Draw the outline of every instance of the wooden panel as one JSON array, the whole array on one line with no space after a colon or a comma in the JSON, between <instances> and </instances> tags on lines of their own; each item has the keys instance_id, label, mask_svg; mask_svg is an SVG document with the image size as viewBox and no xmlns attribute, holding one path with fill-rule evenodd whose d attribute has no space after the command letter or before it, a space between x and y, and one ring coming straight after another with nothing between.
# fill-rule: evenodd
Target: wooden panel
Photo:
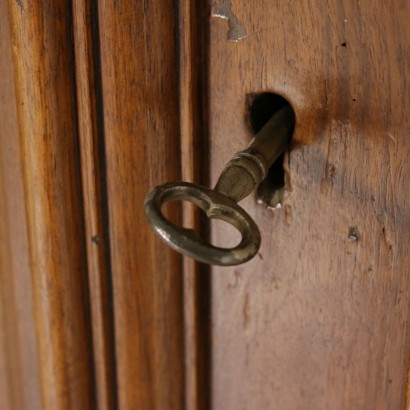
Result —
<instances>
[{"instance_id":1,"label":"wooden panel","mask_svg":"<svg viewBox=\"0 0 410 410\"><path fill-rule=\"evenodd\" d=\"M247 31L247 37L237 42L227 41L228 23L215 17L211 23L210 75L209 85L210 105L211 179L214 183L227 160L250 140L251 133L246 120L247 93L274 91L288 98L296 111L297 123L293 145L286 161L287 189L282 208L273 211L257 204L253 196L242 203L260 225L263 243L259 255L248 264L231 268L212 268L212 409L403 409L409 349L410 255L410 206L408 184L410 174L409 101L410 37L410 5L409 1L383 2L343 0L284 2L233 0L232 12ZM213 238L228 237L223 230L215 228Z\"/></svg>"},{"instance_id":2,"label":"wooden panel","mask_svg":"<svg viewBox=\"0 0 410 410\"><path fill-rule=\"evenodd\" d=\"M85 261L76 135L73 109L74 105L72 58L70 47L70 4L65 1L33 1L9 2L10 24L11 28L19 128L23 168L30 262L34 292L35 318L37 328L43 409L56 409L93 408L93 372L91 366L91 334L87 301L87 273Z\"/></svg>"},{"instance_id":3,"label":"wooden panel","mask_svg":"<svg viewBox=\"0 0 410 410\"><path fill-rule=\"evenodd\" d=\"M82 176L84 217L86 241L93 337L93 350L96 384L96 398L98 409L103 410L114 409L116 404L115 363L113 340L113 320L111 286L111 280L109 270L109 256L107 250L108 243L107 228L104 215L106 206L104 195L104 165L101 153L104 147L103 140L101 113L101 92L99 80L99 63L98 18L95 2L87 1L73 1L73 24L76 74L77 110Z\"/></svg>"},{"instance_id":4,"label":"wooden panel","mask_svg":"<svg viewBox=\"0 0 410 410\"><path fill-rule=\"evenodd\" d=\"M0 347L0 408L5 410L14 409L41 409L39 382L39 374L36 339L33 312L33 303L28 251L28 243L25 214L22 172L21 168L19 138L13 75L13 68L7 2L0 2L0 157Z\"/></svg>"},{"instance_id":5,"label":"wooden panel","mask_svg":"<svg viewBox=\"0 0 410 410\"><path fill-rule=\"evenodd\" d=\"M175 36L177 16L173 3L165 0L116 2L112 0L102 0L99 4L99 27L101 50L101 71L109 218L109 231L113 293L118 396L118 404L120 409L178 409L183 407L182 279L180 257L165 246L153 233L146 222L143 213L143 200L148 191L158 183L179 179L178 96L178 72Z\"/></svg>"}]
</instances>

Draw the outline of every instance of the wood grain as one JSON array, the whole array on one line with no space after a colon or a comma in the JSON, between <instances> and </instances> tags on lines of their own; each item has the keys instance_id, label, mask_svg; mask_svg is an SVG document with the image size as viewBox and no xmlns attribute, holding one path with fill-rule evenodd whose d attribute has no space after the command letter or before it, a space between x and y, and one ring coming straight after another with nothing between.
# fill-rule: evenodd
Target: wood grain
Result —
<instances>
[{"instance_id":1,"label":"wood grain","mask_svg":"<svg viewBox=\"0 0 410 410\"><path fill-rule=\"evenodd\" d=\"M39 385L39 368L33 310L32 288L29 265L28 242L24 202L22 167L21 163L16 101L14 86L12 53L7 2L1 2L0 7L0 161L0 347L0 408L5 410L29 408L35 410L42 408Z\"/></svg>"},{"instance_id":2,"label":"wood grain","mask_svg":"<svg viewBox=\"0 0 410 410\"><path fill-rule=\"evenodd\" d=\"M180 1L179 14L179 24L180 28L179 45L180 52L179 57L180 64L179 77L179 123L181 147L181 171L181 177L182 181L195 182L198 177L198 161L196 161L197 136L195 120L198 111L196 85L197 81L194 60L195 53L194 34L196 17L195 8L190 0ZM198 408L199 395L198 354L197 334L198 314L197 308L198 264L192 258L183 258L183 299L184 323L185 387L185 410L194 410ZM198 227L198 216L193 206L188 203L184 203L182 212L183 226L190 227L194 229Z\"/></svg>"},{"instance_id":3,"label":"wood grain","mask_svg":"<svg viewBox=\"0 0 410 410\"><path fill-rule=\"evenodd\" d=\"M115 331L118 397L118 406L122 409L183 409L184 394L183 383L184 378L181 258L162 243L153 233L146 222L143 213L144 196L157 184L180 179L178 112L178 60L175 34L177 17L174 3L164 0L146 2L102 0L99 4L99 27L101 51L101 70L110 245Z\"/></svg>"},{"instance_id":4,"label":"wood grain","mask_svg":"<svg viewBox=\"0 0 410 410\"><path fill-rule=\"evenodd\" d=\"M237 42L228 42L228 21L212 18L207 27L208 8L188 0L175 3L163 0L114 2L10 1L0 5L0 199L0 248L0 407L6 409L227 409L398 409L410 404L405 400L409 352L410 262L409 133L410 5L405 0L376 4L368 0L282 2L233 0L231 14L246 30L248 36ZM282 208L271 211L258 204L252 196L242 203L261 227L263 244L259 255L250 263L234 268L212 268L211 297L207 272L194 262L179 257L156 238L144 220L142 203L147 192L158 183L182 179L205 183L208 143L211 187L228 159L251 139L247 108L249 93L274 91L288 98L297 113L297 126L292 147L285 157L287 189ZM233 239L221 224L214 227L211 238L219 243ZM182 215L183 224L199 226L197 215L188 207ZM170 218L182 218L177 207L169 209ZM208 332L208 303L212 314L211 341ZM209 28L211 48L206 48Z\"/></svg>"},{"instance_id":5,"label":"wood grain","mask_svg":"<svg viewBox=\"0 0 410 410\"><path fill-rule=\"evenodd\" d=\"M212 268L212 409L221 409L400 409L404 407L410 336L410 274L410 207L408 181L410 174L409 72L410 66L410 4L406 1L377 3L367 0L281 2L236 0L232 2L232 11L247 30L247 37L236 43L227 41L228 22L214 17L211 21L210 71L209 76L211 182L215 182L225 162L251 139L251 133L247 121L247 94L268 91L279 93L288 99L296 110L297 122L293 145L287 157L287 190L282 208L272 211L257 205L253 196L242 203L260 225L263 243L259 255L248 264L234 268ZM220 229L214 229L213 238L230 238ZM348 233L357 226L358 238Z\"/></svg>"},{"instance_id":6,"label":"wood grain","mask_svg":"<svg viewBox=\"0 0 410 410\"><path fill-rule=\"evenodd\" d=\"M34 323L32 290L29 265L27 231L25 215L23 186L17 118L12 65L12 61L7 4L3 2L0 7L0 85L0 247L0 344L2 348L0 355L0 409L40 409L39 372L35 328Z\"/></svg>"},{"instance_id":7,"label":"wood grain","mask_svg":"<svg viewBox=\"0 0 410 410\"><path fill-rule=\"evenodd\" d=\"M207 18L208 8L197 2L190 0L182 0L179 4L179 122L180 138L181 180L207 185L205 168L207 160L205 144L207 140L206 111L206 77L207 71L206 58L207 31L202 22ZM208 409L209 385L208 358L207 319L203 313L202 303L208 304L204 287L204 283L209 282L209 273L207 268L190 258L183 258L184 341L185 359L185 410ZM183 202L182 222L183 226L192 228L199 232L203 229L198 209L189 202Z\"/></svg>"},{"instance_id":8,"label":"wood grain","mask_svg":"<svg viewBox=\"0 0 410 410\"><path fill-rule=\"evenodd\" d=\"M32 1L21 2L9 1L9 7L19 131L20 137L28 237L36 324L43 409L80 409L93 408L93 376L90 340L89 313L87 303L87 270L85 261L82 213L74 105L72 51L70 47L70 6L66 1Z\"/></svg>"},{"instance_id":9,"label":"wood grain","mask_svg":"<svg viewBox=\"0 0 410 410\"><path fill-rule=\"evenodd\" d=\"M90 296L93 336L93 354L95 367L96 387L96 400L98 409L103 410L115 409L116 403L115 362L115 355L113 343L113 320L110 270L109 257L107 252L108 242L108 234L104 216L106 204L103 192L104 191L103 128L99 110L101 106L101 91L99 81L99 51L97 10L91 1L73 1L73 27L75 56L77 111L81 162L84 216Z\"/></svg>"}]
</instances>

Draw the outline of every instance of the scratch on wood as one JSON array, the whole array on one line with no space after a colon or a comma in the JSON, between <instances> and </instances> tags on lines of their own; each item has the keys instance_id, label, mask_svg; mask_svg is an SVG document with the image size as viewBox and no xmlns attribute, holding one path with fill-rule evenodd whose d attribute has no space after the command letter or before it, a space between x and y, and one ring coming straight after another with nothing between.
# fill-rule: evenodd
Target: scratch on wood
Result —
<instances>
[{"instance_id":1,"label":"scratch on wood","mask_svg":"<svg viewBox=\"0 0 410 410\"><path fill-rule=\"evenodd\" d=\"M21 13L24 13L25 10L24 7L22 0L15 0L16 3L20 9Z\"/></svg>"},{"instance_id":2,"label":"scratch on wood","mask_svg":"<svg viewBox=\"0 0 410 410\"><path fill-rule=\"evenodd\" d=\"M291 224L293 220L293 214L292 207L289 205L285 205L284 210L285 221L288 226L291 225Z\"/></svg>"},{"instance_id":3,"label":"scratch on wood","mask_svg":"<svg viewBox=\"0 0 410 410\"><path fill-rule=\"evenodd\" d=\"M212 17L222 18L228 20L228 24L229 28L227 37L229 41L233 41L236 42L246 37L247 36L247 32L244 26L240 22L237 18L232 11L232 0L223 0L212 5L213 6Z\"/></svg>"},{"instance_id":4,"label":"scratch on wood","mask_svg":"<svg viewBox=\"0 0 410 410\"><path fill-rule=\"evenodd\" d=\"M396 140L392 133L388 132L387 134L390 139L396 144Z\"/></svg>"},{"instance_id":5,"label":"scratch on wood","mask_svg":"<svg viewBox=\"0 0 410 410\"><path fill-rule=\"evenodd\" d=\"M248 326L249 320L249 293L246 293L245 299L243 307L243 324L245 330Z\"/></svg>"},{"instance_id":6,"label":"scratch on wood","mask_svg":"<svg viewBox=\"0 0 410 410\"><path fill-rule=\"evenodd\" d=\"M240 283L242 276L240 272L240 271L235 270L234 273L235 279L233 283L232 282L228 284L228 288L231 289L237 288Z\"/></svg>"}]
</instances>

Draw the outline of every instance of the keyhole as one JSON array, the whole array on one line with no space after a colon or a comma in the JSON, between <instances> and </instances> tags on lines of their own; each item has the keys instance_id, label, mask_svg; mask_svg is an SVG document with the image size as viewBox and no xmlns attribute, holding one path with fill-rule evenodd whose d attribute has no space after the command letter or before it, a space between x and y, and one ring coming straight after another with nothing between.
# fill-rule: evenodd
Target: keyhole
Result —
<instances>
[{"instance_id":1,"label":"keyhole","mask_svg":"<svg viewBox=\"0 0 410 410\"><path fill-rule=\"evenodd\" d=\"M252 131L256 135L274 114L283 108L291 104L283 97L277 94L268 92L257 94L251 94L248 98L248 104L249 120ZM257 201L266 205L271 208L279 208L282 204L286 186L286 173L284 167L284 153L271 165L268 174L264 181L258 187L256 194Z\"/></svg>"}]
</instances>

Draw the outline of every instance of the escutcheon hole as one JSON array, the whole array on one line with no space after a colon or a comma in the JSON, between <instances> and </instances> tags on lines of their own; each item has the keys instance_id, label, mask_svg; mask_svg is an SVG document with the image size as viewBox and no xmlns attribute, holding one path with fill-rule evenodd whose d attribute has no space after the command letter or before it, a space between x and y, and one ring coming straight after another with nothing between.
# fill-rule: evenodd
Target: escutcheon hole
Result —
<instances>
[{"instance_id":1,"label":"escutcheon hole","mask_svg":"<svg viewBox=\"0 0 410 410\"><path fill-rule=\"evenodd\" d=\"M256 135L276 112L291 104L283 97L277 94L268 92L248 95L248 103L249 121L252 131ZM267 176L258 187L256 195L257 201L266 205L271 208L276 208L281 206L288 181L284 167L284 153L279 157L270 168Z\"/></svg>"}]
</instances>

